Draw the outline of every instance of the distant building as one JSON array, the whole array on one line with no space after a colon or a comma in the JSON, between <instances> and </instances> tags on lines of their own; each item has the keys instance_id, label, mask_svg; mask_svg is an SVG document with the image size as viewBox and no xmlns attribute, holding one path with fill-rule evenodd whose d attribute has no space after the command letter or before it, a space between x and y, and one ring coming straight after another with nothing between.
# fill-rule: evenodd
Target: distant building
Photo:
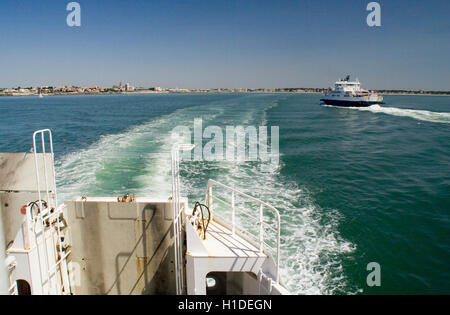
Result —
<instances>
[{"instance_id":1,"label":"distant building","mask_svg":"<svg viewBox=\"0 0 450 315\"><path fill-rule=\"evenodd\" d=\"M129 92L130 91L134 91L135 89L135 87L130 85L131 84L127 83L125 85L125 91Z\"/></svg>"}]
</instances>

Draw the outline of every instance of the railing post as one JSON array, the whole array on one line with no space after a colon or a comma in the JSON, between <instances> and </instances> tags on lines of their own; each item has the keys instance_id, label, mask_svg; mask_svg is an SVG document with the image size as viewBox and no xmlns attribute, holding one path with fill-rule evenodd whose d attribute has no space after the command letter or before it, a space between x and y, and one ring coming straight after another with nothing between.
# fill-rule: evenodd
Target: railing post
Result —
<instances>
[{"instance_id":1,"label":"railing post","mask_svg":"<svg viewBox=\"0 0 450 315\"><path fill-rule=\"evenodd\" d=\"M263 219L263 206L261 203L260 208L260 215L259 213L260 219L260 251L262 254L264 247L264 236Z\"/></svg>"},{"instance_id":2,"label":"railing post","mask_svg":"<svg viewBox=\"0 0 450 315\"><path fill-rule=\"evenodd\" d=\"M213 208L212 191L212 185L208 187L208 207L211 213L211 219L213 215Z\"/></svg>"},{"instance_id":3,"label":"railing post","mask_svg":"<svg viewBox=\"0 0 450 315\"><path fill-rule=\"evenodd\" d=\"M172 146L172 206L173 216L174 250L174 254L176 285L176 292L178 296L184 293L185 283L185 275L184 262L182 250L181 236L182 226L182 217L180 201L180 180L179 175L180 151L189 151L193 149L194 145L190 144L182 144Z\"/></svg>"},{"instance_id":4,"label":"railing post","mask_svg":"<svg viewBox=\"0 0 450 315\"><path fill-rule=\"evenodd\" d=\"M279 214L277 211L277 223L278 227L277 244L277 269L276 282L279 283L280 281L279 271L280 267L280 243L281 225L281 219Z\"/></svg>"},{"instance_id":5,"label":"railing post","mask_svg":"<svg viewBox=\"0 0 450 315\"><path fill-rule=\"evenodd\" d=\"M235 194L233 190L232 193L231 197L232 213L232 235L235 235Z\"/></svg>"}]
</instances>

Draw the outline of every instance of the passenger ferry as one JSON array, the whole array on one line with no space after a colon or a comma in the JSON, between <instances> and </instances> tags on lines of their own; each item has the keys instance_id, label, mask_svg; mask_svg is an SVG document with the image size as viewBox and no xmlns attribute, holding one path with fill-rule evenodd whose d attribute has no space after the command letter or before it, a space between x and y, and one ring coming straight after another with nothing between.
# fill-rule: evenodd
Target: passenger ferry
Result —
<instances>
[{"instance_id":1,"label":"passenger ferry","mask_svg":"<svg viewBox=\"0 0 450 315\"><path fill-rule=\"evenodd\" d=\"M180 152L192 150L194 145L173 145L172 152L172 186L172 194L164 198L126 194L122 196L81 196L60 204L57 197L52 136L50 129L36 131L33 135L33 151L29 153L0 153L0 294L27 295L71 295L75 294L114 295L162 295L283 295L290 294L280 279L280 239L281 221L279 212L275 207L226 185L210 179L205 185L204 199L192 203L190 208L187 199L181 197L179 170Z\"/></svg>"},{"instance_id":2,"label":"passenger ferry","mask_svg":"<svg viewBox=\"0 0 450 315\"><path fill-rule=\"evenodd\" d=\"M335 83L335 88L327 91L321 101L327 105L347 107L365 107L377 104L383 104L383 97L378 95L374 92L370 92L361 88L361 84L358 80L350 81L350 75L345 78L340 80Z\"/></svg>"}]
</instances>

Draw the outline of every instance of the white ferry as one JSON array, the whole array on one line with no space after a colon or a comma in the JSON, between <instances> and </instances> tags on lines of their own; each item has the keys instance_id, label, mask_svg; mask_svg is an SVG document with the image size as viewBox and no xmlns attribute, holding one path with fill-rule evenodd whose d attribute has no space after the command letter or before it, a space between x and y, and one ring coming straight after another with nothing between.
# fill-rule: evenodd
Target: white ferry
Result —
<instances>
[{"instance_id":1,"label":"white ferry","mask_svg":"<svg viewBox=\"0 0 450 315\"><path fill-rule=\"evenodd\" d=\"M0 153L0 294L27 295L142 295L184 295L285 295L289 294L280 277L280 240L281 218L276 208L260 200L213 180L205 183L205 198L190 208L187 199L180 197L179 158L181 151L192 150L193 145L174 145L172 151L172 184L172 194L164 198L127 195L116 197L92 196L81 196L60 204L57 198L52 135L49 129L34 132L32 153Z\"/></svg>"},{"instance_id":2,"label":"white ferry","mask_svg":"<svg viewBox=\"0 0 450 315\"><path fill-rule=\"evenodd\" d=\"M350 75L345 78L340 80L335 83L335 88L327 91L321 101L327 105L347 107L365 107L377 104L383 104L383 97L378 95L374 92L370 92L361 88L361 84L358 80L354 81L350 81Z\"/></svg>"}]
</instances>

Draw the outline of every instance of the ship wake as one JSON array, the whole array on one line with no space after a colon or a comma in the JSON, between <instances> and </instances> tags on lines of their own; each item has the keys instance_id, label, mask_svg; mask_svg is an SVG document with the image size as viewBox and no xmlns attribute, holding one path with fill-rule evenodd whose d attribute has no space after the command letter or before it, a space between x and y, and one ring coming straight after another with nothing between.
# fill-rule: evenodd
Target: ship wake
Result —
<instances>
[{"instance_id":1,"label":"ship wake","mask_svg":"<svg viewBox=\"0 0 450 315\"><path fill-rule=\"evenodd\" d=\"M408 117L418 120L431 122L438 123L445 123L450 124L450 112L436 112L425 110L406 109L393 107L386 107L378 105L373 105L368 107L353 107L356 109L364 111L369 111L375 113L381 113L395 116Z\"/></svg>"},{"instance_id":2,"label":"ship wake","mask_svg":"<svg viewBox=\"0 0 450 315\"><path fill-rule=\"evenodd\" d=\"M182 191L188 192L189 202L202 201L205 195L206 181L211 178L242 191L271 204L279 209L282 221L281 242L282 255L281 264L281 279L293 294L330 294L349 291L342 265L342 257L351 254L355 249L355 245L342 238L338 231L340 216L338 211L331 209L321 209L313 200L307 188L303 187L280 174L283 164L281 155L281 165L273 173L262 172L260 162L196 161L186 161L181 164ZM171 195L170 152L173 142L185 142L189 139L174 139L171 134L171 129L178 125L192 125L194 118L201 116L205 125L259 125L267 123L267 111L277 106L277 98L273 96L262 96L255 99L244 98L234 102L229 101L225 104L209 104L182 109L139 126L135 126L120 134L103 136L98 142L83 150L71 153L59 159L57 173L62 200L84 195L115 196L126 193L133 193L140 196L155 196L167 198Z\"/></svg>"}]
</instances>

